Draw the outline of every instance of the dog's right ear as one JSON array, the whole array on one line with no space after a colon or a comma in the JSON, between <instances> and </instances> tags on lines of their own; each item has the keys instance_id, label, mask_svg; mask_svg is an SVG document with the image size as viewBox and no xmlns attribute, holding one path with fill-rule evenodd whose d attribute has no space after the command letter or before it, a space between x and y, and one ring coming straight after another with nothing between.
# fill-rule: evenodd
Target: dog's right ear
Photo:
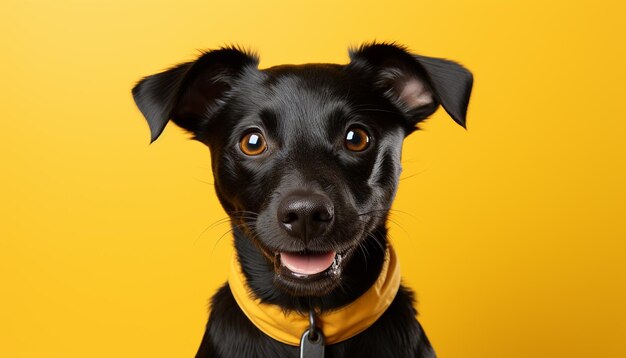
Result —
<instances>
[{"instance_id":1,"label":"dog's right ear","mask_svg":"<svg viewBox=\"0 0 626 358\"><path fill-rule=\"evenodd\" d=\"M131 91L136 104L148 122L151 133L151 143L157 139L170 119L179 126L191 132L197 138L200 130L205 127L215 113L221 108L228 96L228 92L232 87L233 81L246 69L251 67L256 69L259 61L257 56L233 47L229 47L203 53L196 61L183 63L163 72L142 78Z\"/></svg>"}]
</instances>

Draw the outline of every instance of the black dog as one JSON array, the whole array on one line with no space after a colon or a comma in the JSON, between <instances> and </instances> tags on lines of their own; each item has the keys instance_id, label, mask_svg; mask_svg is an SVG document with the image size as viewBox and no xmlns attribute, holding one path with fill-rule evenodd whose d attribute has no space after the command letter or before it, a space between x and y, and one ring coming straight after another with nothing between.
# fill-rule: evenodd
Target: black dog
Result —
<instances>
[{"instance_id":1,"label":"black dog","mask_svg":"<svg viewBox=\"0 0 626 358\"><path fill-rule=\"evenodd\" d=\"M384 265L387 250L386 219L395 194L401 169L400 159L403 139L441 105L458 124L465 126L465 117L472 85L472 74L455 62L410 54L402 47L391 44L370 44L351 51L348 65L326 64L285 65L259 70L257 57L236 48L224 48L204 53L195 61L181 64L164 72L143 78L132 91L137 105L148 121L152 140L156 140L170 119L209 147L216 191L222 205L231 218L238 261L252 296L265 304L278 306L285 312L324 314L348 305L364 294L378 278ZM326 357L435 357L434 352L416 317L411 290L400 286L388 307L375 322L355 336L325 347ZM244 313L226 283L214 296L206 332L196 357L298 357L299 348L271 338L259 330Z\"/></svg>"}]
</instances>

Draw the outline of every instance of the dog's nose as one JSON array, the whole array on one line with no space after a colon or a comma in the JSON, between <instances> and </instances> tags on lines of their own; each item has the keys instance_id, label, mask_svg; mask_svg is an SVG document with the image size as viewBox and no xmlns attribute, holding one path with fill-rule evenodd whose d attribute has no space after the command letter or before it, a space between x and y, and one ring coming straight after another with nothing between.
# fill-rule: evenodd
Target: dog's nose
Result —
<instances>
[{"instance_id":1,"label":"dog's nose","mask_svg":"<svg viewBox=\"0 0 626 358\"><path fill-rule=\"evenodd\" d=\"M325 233L332 222L334 214L334 208L332 203L328 197L322 194L306 192L295 192L290 194L282 200L277 209L277 215L280 226L292 236L306 240L319 236Z\"/></svg>"}]
</instances>

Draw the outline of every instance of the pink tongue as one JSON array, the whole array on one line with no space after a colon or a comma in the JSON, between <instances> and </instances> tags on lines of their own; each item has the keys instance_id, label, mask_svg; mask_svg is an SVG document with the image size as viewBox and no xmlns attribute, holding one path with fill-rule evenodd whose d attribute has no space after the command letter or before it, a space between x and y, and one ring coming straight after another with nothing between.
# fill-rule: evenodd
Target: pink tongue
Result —
<instances>
[{"instance_id":1,"label":"pink tongue","mask_svg":"<svg viewBox=\"0 0 626 358\"><path fill-rule=\"evenodd\" d=\"M335 251L330 251L326 253L316 254L308 254L286 253L284 252L280 253L280 258L283 265L293 272L300 274L307 275L317 274L329 268L332 264L336 255Z\"/></svg>"}]
</instances>

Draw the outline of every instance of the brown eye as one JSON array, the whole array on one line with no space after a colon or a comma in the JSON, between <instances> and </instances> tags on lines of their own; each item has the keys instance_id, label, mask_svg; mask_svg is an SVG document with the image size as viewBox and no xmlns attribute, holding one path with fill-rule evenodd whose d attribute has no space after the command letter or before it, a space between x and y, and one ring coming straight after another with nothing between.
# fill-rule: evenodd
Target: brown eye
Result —
<instances>
[{"instance_id":1,"label":"brown eye","mask_svg":"<svg viewBox=\"0 0 626 358\"><path fill-rule=\"evenodd\" d=\"M346 132L345 141L345 145L348 150L356 152L361 152L368 148L370 142L370 138L367 132L360 128L351 128Z\"/></svg>"},{"instance_id":2,"label":"brown eye","mask_svg":"<svg viewBox=\"0 0 626 358\"><path fill-rule=\"evenodd\" d=\"M240 147L243 153L250 156L255 156L260 154L264 152L267 147L266 142L263 136L260 132L248 132L240 141Z\"/></svg>"}]
</instances>

